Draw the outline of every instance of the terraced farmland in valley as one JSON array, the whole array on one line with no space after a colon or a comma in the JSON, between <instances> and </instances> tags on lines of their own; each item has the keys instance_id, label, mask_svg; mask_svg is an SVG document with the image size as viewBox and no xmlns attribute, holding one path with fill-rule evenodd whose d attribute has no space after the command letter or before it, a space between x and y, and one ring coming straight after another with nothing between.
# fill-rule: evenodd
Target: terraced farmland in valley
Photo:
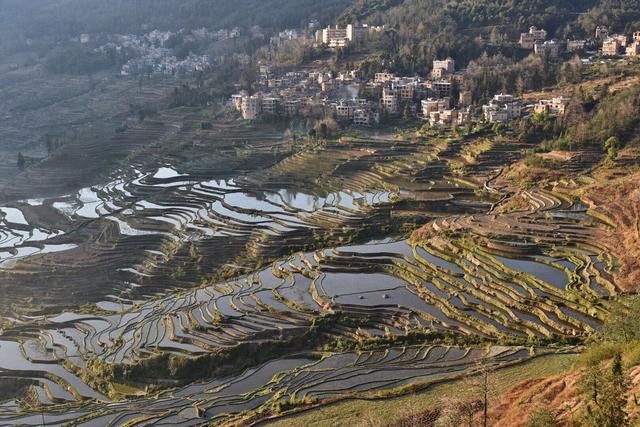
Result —
<instances>
[{"instance_id":1,"label":"terraced farmland in valley","mask_svg":"<svg viewBox=\"0 0 640 427\"><path fill-rule=\"evenodd\" d=\"M417 382L434 382L472 372L480 362L500 367L552 351L542 346L553 343L564 352L598 329L617 290L610 250L599 242L606 225L589 215L585 207L554 189L536 189L516 195L522 199L519 210L500 209L515 196L506 189L491 187L501 164L520 157L517 148L505 156L506 143L488 144L460 176L458 164L470 142L451 140L357 138L293 147L276 132L231 125L201 130L196 115L168 138L162 160L143 147L101 184L85 187L68 195L10 202L0 209L3 213L0 274L0 312L6 324L0 343L0 377L30 384L30 394L0 407L0 423L40 424L42 418L31 411L47 406L46 423L190 425L260 418L304 405L317 404L358 394L390 392ZM513 343L513 348L479 344L501 340ZM409 231L422 222L427 224L409 238ZM440 345L445 342L467 343L466 347Z\"/></svg>"},{"instance_id":2,"label":"terraced farmland in valley","mask_svg":"<svg viewBox=\"0 0 640 427\"><path fill-rule=\"evenodd\" d=\"M68 423L81 426L114 425L199 425L205 423L231 423L258 417L260 413L300 402L312 404L358 396L375 395L385 391L389 392L414 384L423 386L449 378L471 375L481 369L506 366L525 361L549 352L543 349L495 346L483 349L437 346L413 346L377 351L336 353L332 354L302 353L273 360L234 376L197 383L131 402L106 405L92 404L74 409L68 408L62 412L52 411L43 416L45 424ZM42 415L24 415L12 416L10 411L0 409L2 421L24 425L41 425Z\"/></svg>"},{"instance_id":3,"label":"terraced farmland in valley","mask_svg":"<svg viewBox=\"0 0 640 427\"><path fill-rule=\"evenodd\" d=\"M29 199L12 203L5 218L7 236L0 257L11 269L0 272L0 288L9 298L0 307L0 314L13 315L9 300L23 315L55 312L57 306L86 304L107 300L127 303L175 288L188 288L251 271L295 250L341 244L376 234L383 235L392 228L392 212L413 203L413 193L425 196L419 204L425 215L442 215L449 211L468 212L485 208L488 204L475 194L472 186L445 179L417 183L411 176L440 163L435 154L439 147L423 147L405 142L386 141L339 143L320 150L301 152L280 161L271 154L261 154L261 148L281 144L276 134L264 134L253 144L245 129L223 129L222 133L227 145L221 147L232 151L238 140L255 149L249 161L269 166L264 171L228 176L207 168L204 158L189 158L180 172L169 165L159 165L141 153L136 155L140 162L114 172L112 179L105 184L82 188L70 195L45 199ZM301 182L292 175L310 170L313 164L323 168L315 185ZM46 294L39 296L38 306L28 301L44 279L49 285ZM211 161L215 166L224 153L221 149ZM21 287L12 286L17 276L21 282ZM326 157L326 161L316 162L318 156Z\"/></svg>"}]
</instances>

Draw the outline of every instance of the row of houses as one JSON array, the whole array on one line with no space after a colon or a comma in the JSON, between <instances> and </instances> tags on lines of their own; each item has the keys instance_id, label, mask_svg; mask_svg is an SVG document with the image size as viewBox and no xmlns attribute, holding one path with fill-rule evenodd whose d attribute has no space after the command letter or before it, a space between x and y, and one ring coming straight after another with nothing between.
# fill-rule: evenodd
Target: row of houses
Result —
<instances>
[{"instance_id":1,"label":"row of houses","mask_svg":"<svg viewBox=\"0 0 640 427\"><path fill-rule=\"evenodd\" d=\"M561 96L559 97L554 97L550 99L543 99L538 101L534 106L534 112L538 114L548 114L554 116L563 116L565 113L568 105L570 101L570 98Z\"/></svg>"},{"instance_id":2,"label":"row of houses","mask_svg":"<svg viewBox=\"0 0 640 427\"><path fill-rule=\"evenodd\" d=\"M547 40L547 31L533 26L525 33L521 33L519 41L520 46L525 49L532 49L536 55L552 58L557 58L564 47L564 44L555 39ZM568 50L576 51L584 48L584 44L580 44L579 42L567 41L566 44Z\"/></svg>"},{"instance_id":3,"label":"row of houses","mask_svg":"<svg viewBox=\"0 0 640 427\"><path fill-rule=\"evenodd\" d=\"M318 109L335 116L338 121L349 122L358 125L368 126L377 123L382 113L393 115L410 113L419 116L421 101L429 99L441 99L449 96L452 90L452 76L426 80L416 76L397 76L391 73L377 73L372 80L362 80L360 72L353 70L335 74L327 71L288 71L280 74L268 65L260 65L257 82L254 86L254 96L242 92L232 96L230 103L246 120L252 120L262 115L278 115L293 116L317 113ZM452 59L448 59L434 62L434 69L443 69L446 74L455 72L455 64ZM470 104L470 95L466 93L464 99ZM439 108L438 112L443 113L445 109Z\"/></svg>"},{"instance_id":4,"label":"row of houses","mask_svg":"<svg viewBox=\"0 0 640 427\"><path fill-rule=\"evenodd\" d=\"M461 94L455 107L450 96L425 98L419 100L418 104L414 103L415 98L406 93L403 101L401 93L390 87L384 87L381 99L377 102L364 98L342 99L334 101L309 95L292 98L270 93L250 95L244 92L232 96L231 103L236 110L240 111L244 119L252 120L264 115L305 116L319 109L325 113L332 113L338 122L351 123L358 126L371 126L379 123L382 111L391 114L400 112L399 105L404 105L406 111L421 118L433 126L444 126L461 125L472 122L474 118L469 99L465 93ZM508 123L523 116L524 112L544 113L556 116L564 115L570 99L566 97L557 97L539 100L534 106L525 106L522 101L510 94L495 94L490 102L482 106L482 113L485 120L490 123Z\"/></svg>"},{"instance_id":5,"label":"row of houses","mask_svg":"<svg viewBox=\"0 0 640 427\"><path fill-rule=\"evenodd\" d=\"M470 92L461 91L457 99L452 99L453 86L456 82L463 83L464 73L456 71L455 61L451 58L435 60L428 80L417 76L399 76L389 72L376 73L371 80L363 80L360 72L356 70L342 72L335 74L328 71L292 71L278 73L268 66L260 66L256 95L238 94L233 97L233 105L247 119L254 119L263 114L273 114L290 116L316 114L319 110L326 114L331 114L340 122L368 126L379 123L382 116L405 115L421 118L433 126L447 126L470 123L474 120L473 100ZM563 115L569 102L567 97L557 97L541 100L536 104L527 106L513 95L500 93L494 96L481 110L483 119L491 123L507 123L528 113L545 113L553 115ZM543 37L541 31L531 28L532 37ZM533 47L551 45L550 40L539 43L534 43Z\"/></svg>"},{"instance_id":6,"label":"row of houses","mask_svg":"<svg viewBox=\"0 0 640 427\"><path fill-rule=\"evenodd\" d=\"M546 30L532 26L527 33L521 33L519 43L522 48L533 49L535 54L556 58L565 47L567 52L577 52L589 49L594 49L602 42L602 47L601 51L604 56L617 56L623 54L627 56L634 57L640 56L640 32L634 32L631 37L624 34L610 34L609 30L603 26L597 26L595 32L595 43L591 40L567 40L565 44L555 40L547 40L547 34Z\"/></svg>"},{"instance_id":7,"label":"row of houses","mask_svg":"<svg viewBox=\"0 0 640 427\"><path fill-rule=\"evenodd\" d=\"M602 42L602 54L605 56L611 56L626 55L632 57L640 56L640 32L636 32L630 37L623 34L610 34L607 27L597 26L595 36L595 42L591 40L567 40L565 43L557 40L547 40L547 32L532 26L528 32L520 34L520 39L519 43L522 48L528 49L532 49L536 55L545 56L552 58L556 58L565 50L568 52L578 52L590 49L596 49Z\"/></svg>"},{"instance_id":8,"label":"row of houses","mask_svg":"<svg viewBox=\"0 0 640 427\"><path fill-rule=\"evenodd\" d=\"M240 112L245 120L253 120L264 114L273 115L281 115L294 116L299 114L302 109L306 104L306 99L302 98L296 99L286 99L276 95L270 94L257 94L253 95L243 92L244 93L234 94L231 99L233 107Z\"/></svg>"},{"instance_id":9,"label":"row of houses","mask_svg":"<svg viewBox=\"0 0 640 427\"><path fill-rule=\"evenodd\" d=\"M506 123L520 117L522 113L522 102L510 94L503 94L501 93L494 96L492 100L487 104L483 105L482 109L485 120L491 123Z\"/></svg>"},{"instance_id":10,"label":"row of houses","mask_svg":"<svg viewBox=\"0 0 640 427\"><path fill-rule=\"evenodd\" d=\"M608 36L603 42L602 47L602 54L605 56L617 56L621 54L631 57L635 57L640 56L640 32L634 32L630 38L626 35L620 35L616 34Z\"/></svg>"},{"instance_id":11,"label":"row of houses","mask_svg":"<svg viewBox=\"0 0 640 427\"><path fill-rule=\"evenodd\" d=\"M307 98L287 99L271 94L261 94L249 95L245 93L240 93L232 96L231 102L234 109L241 112L244 119L252 120L265 115L304 116L318 108L333 113L337 121L343 123L349 123L359 126L372 126L380 123L380 113L387 108L368 99L360 98L331 102L311 97ZM471 122L472 116L470 107L458 108L452 107L450 97L425 99L420 102L421 109L419 116L433 126L447 126ZM419 115L414 103L409 109L413 114Z\"/></svg>"},{"instance_id":12,"label":"row of houses","mask_svg":"<svg viewBox=\"0 0 640 427\"><path fill-rule=\"evenodd\" d=\"M444 97L442 98L430 98L421 101L421 111L423 120L427 121L432 126L443 126L462 125L471 122L473 118L470 105L465 107L460 103L458 108L452 106L451 97Z\"/></svg>"},{"instance_id":13,"label":"row of houses","mask_svg":"<svg viewBox=\"0 0 640 427\"><path fill-rule=\"evenodd\" d=\"M525 111L532 112L539 114L548 114L554 116L561 116L565 114L571 98L561 96L548 99L542 99L532 106L533 108L523 105L522 101L510 94L505 94L501 93L494 96L490 102L482 107L484 119L490 123L507 123L521 117Z\"/></svg>"},{"instance_id":14,"label":"row of houses","mask_svg":"<svg viewBox=\"0 0 640 427\"><path fill-rule=\"evenodd\" d=\"M231 102L234 109L240 112L245 120L253 120L263 116L285 116L289 117L306 116L318 111L331 112L339 122L347 122L359 126L372 126L380 122L380 111L375 104L368 100L362 99L343 100L331 102L325 99L320 99L313 97L286 98L273 94L261 94L249 95L245 93L240 93L232 96Z\"/></svg>"}]
</instances>

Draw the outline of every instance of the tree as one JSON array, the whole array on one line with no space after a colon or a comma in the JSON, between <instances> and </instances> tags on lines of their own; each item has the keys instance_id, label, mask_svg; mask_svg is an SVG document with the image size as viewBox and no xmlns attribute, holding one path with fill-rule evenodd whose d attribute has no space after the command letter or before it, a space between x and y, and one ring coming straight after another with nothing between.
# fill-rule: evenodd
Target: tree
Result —
<instances>
[{"instance_id":1,"label":"tree","mask_svg":"<svg viewBox=\"0 0 640 427\"><path fill-rule=\"evenodd\" d=\"M602 336L608 341L616 343L627 344L640 339L640 297L632 297L626 304L618 303L613 306L603 326Z\"/></svg>"},{"instance_id":2,"label":"tree","mask_svg":"<svg viewBox=\"0 0 640 427\"><path fill-rule=\"evenodd\" d=\"M624 427L628 425L627 412L626 414L627 395L629 388L629 382L622 366L621 356L618 352L614 358L608 372L604 372L599 364L591 365L581 377L579 385L579 392L587 402L583 422L585 426L600 427Z\"/></svg>"},{"instance_id":3,"label":"tree","mask_svg":"<svg viewBox=\"0 0 640 427\"><path fill-rule=\"evenodd\" d=\"M613 136L607 139L604 144L604 148L605 148L607 152L607 156L609 160L615 160L617 156L618 152L618 147L620 143L619 139L617 137Z\"/></svg>"},{"instance_id":4,"label":"tree","mask_svg":"<svg viewBox=\"0 0 640 427\"><path fill-rule=\"evenodd\" d=\"M316 139L317 133L316 129L312 128L310 129L309 129L307 134L310 141L312 141Z\"/></svg>"},{"instance_id":5,"label":"tree","mask_svg":"<svg viewBox=\"0 0 640 427\"><path fill-rule=\"evenodd\" d=\"M605 392L602 397L601 402L601 409L602 415L601 419L603 427L623 427L628 424L627 415L625 411L627 400L627 395L629 387L629 383L623 368L620 354L616 354L612 363L610 372L607 378Z\"/></svg>"},{"instance_id":6,"label":"tree","mask_svg":"<svg viewBox=\"0 0 640 427\"><path fill-rule=\"evenodd\" d=\"M602 378L601 377L601 373L599 367L594 365L589 367L581 377L578 386L579 392L589 401L597 405L600 394Z\"/></svg>"},{"instance_id":7,"label":"tree","mask_svg":"<svg viewBox=\"0 0 640 427\"><path fill-rule=\"evenodd\" d=\"M409 105L405 106L403 116L403 117L405 121L410 121L412 118L412 114Z\"/></svg>"},{"instance_id":8,"label":"tree","mask_svg":"<svg viewBox=\"0 0 640 427\"><path fill-rule=\"evenodd\" d=\"M483 426L486 427L488 426L488 401L490 389L489 380L489 371L487 366L481 366L481 385L483 412L482 416L483 422Z\"/></svg>"},{"instance_id":9,"label":"tree","mask_svg":"<svg viewBox=\"0 0 640 427\"><path fill-rule=\"evenodd\" d=\"M329 132L327 124L323 122L319 126L319 132L318 132L321 139L327 139L328 135L329 137Z\"/></svg>"}]
</instances>

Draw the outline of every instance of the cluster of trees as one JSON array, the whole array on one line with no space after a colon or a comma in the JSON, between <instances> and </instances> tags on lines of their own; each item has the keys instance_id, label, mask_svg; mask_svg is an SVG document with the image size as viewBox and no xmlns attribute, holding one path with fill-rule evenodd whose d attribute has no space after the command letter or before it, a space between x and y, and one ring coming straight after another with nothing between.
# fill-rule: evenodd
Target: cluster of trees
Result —
<instances>
[{"instance_id":1,"label":"cluster of trees","mask_svg":"<svg viewBox=\"0 0 640 427\"><path fill-rule=\"evenodd\" d=\"M271 60L282 66L299 66L306 62L312 61L323 56L325 52L321 49L318 49L300 40L291 40L275 49L264 47L256 52L256 61Z\"/></svg>"},{"instance_id":2,"label":"cluster of trees","mask_svg":"<svg viewBox=\"0 0 640 427\"><path fill-rule=\"evenodd\" d=\"M486 52L491 56L501 54L516 62L528 53L516 47L517 35L531 25L536 25L547 30L551 36L560 38L592 36L596 25L609 25L615 30L622 31L630 28L640 20L640 0L583 0L578 2L573 0L465 0L453 2L445 0L358 0L340 16L340 23L359 21L375 24L385 24L393 33L390 39L394 48L379 51L381 60L387 62L390 69L405 73L422 72L429 68L433 59L452 56L461 67L476 59Z\"/></svg>"},{"instance_id":3,"label":"cluster of trees","mask_svg":"<svg viewBox=\"0 0 640 427\"><path fill-rule=\"evenodd\" d=\"M475 100L485 100L500 92L520 94L529 90L538 90L555 83L557 79L557 66L544 58L532 55L527 57L521 61L516 61L501 54L490 56L485 52L477 59L470 62L467 71L467 77L464 84L464 89L472 92Z\"/></svg>"},{"instance_id":4,"label":"cluster of trees","mask_svg":"<svg viewBox=\"0 0 640 427\"><path fill-rule=\"evenodd\" d=\"M452 56L460 65L464 65L477 58L485 51L491 54L502 53L515 60L524 53L519 49L513 47L513 43L519 31L531 25L537 25L549 29L552 33L559 32L559 28L576 19L576 13L584 12L600 2L596 0L577 2L569 0L537 0L533 1L513 0L468 0L453 2L442 0L406 0L400 3L392 0L379 0L375 1L360 1L345 11L341 18L345 22L355 18L375 24L384 24L394 31L395 49L381 54L397 71L416 72L429 68L433 59L441 57Z\"/></svg>"},{"instance_id":5,"label":"cluster of trees","mask_svg":"<svg viewBox=\"0 0 640 427\"><path fill-rule=\"evenodd\" d=\"M588 367L580 380L579 391L587 405L582 420L584 426L603 427L622 427L628 424L628 416L626 412L627 396L629 389L629 382L623 367L621 354L617 353L608 368L598 363Z\"/></svg>"},{"instance_id":6,"label":"cluster of trees","mask_svg":"<svg viewBox=\"0 0 640 427\"><path fill-rule=\"evenodd\" d=\"M579 89L574 95L559 129L557 138L548 144L548 148L569 149L574 149L587 146L600 146L610 158L615 158L618 150L634 138L640 128L640 84L635 84L629 88L613 93L609 93L607 86L603 86L594 93Z\"/></svg>"},{"instance_id":7,"label":"cluster of trees","mask_svg":"<svg viewBox=\"0 0 640 427\"><path fill-rule=\"evenodd\" d=\"M203 107L213 100L213 97L208 93L193 87L187 84L183 84L180 88L175 87L169 105L170 108L183 107Z\"/></svg>"},{"instance_id":8,"label":"cluster of trees","mask_svg":"<svg viewBox=\"0 0 640 427\"><path fill-rule=\"evenodd\" d=\"M620 302L611 312L596 342L590 345L586 352L581 356L583 362L586 366L578 385L578 392L585 405L579 421L580 425L598 427L622 427L630 425L630 405L638 405L637 400L629 402L631 384L625 366L634 366L638 364L640 352L640 299L632 296L631 300Z\"/></svg>"}]
</instances>

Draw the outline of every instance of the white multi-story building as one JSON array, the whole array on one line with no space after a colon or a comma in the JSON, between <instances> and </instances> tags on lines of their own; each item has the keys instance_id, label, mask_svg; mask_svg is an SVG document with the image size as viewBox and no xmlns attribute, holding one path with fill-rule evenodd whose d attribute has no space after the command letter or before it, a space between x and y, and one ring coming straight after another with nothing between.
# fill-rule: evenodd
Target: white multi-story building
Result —
<instances>
[{"instance_id":1,"label":"white multi-story building","mask_svg":"<svg viewBox=\"0 0 640 427\"><path fill-rule=\"evenodd\" d=\"M550 40L542 42L539 41L534 44L534 53L540 56L552 58L557 58L560 52L560 46L558 42L554 40Z\"/></svg>"},{"instance_id":2,"label":"white multi-story building","mask_svg":"<svg viewBox=\"0 0 640 427\"><path fill-rule=\"evenodd\" d=\"M570 52L575 52L580 51L585 49L587 44L586 40L567 40L567 51Z\"/></svg>"},{"instance_id":3,"label":"white multi-story building","mask_svg":"<svg viewBox=\"0 0 640 427\"><path fill-rule=\"evenodd\" d=\"M555 97L551 99L544 99L539 101L534 107L534 113L546 113L554 115L564 115L566 108L570 101L570 98L566 97Z\"/></svg>"},{"instance_id":4,"label":"white multi-story building","mask_svg":"<svg viewBox=\"0 0 640 427\"><path fill-rule=\"evenodd\" d=\"M348 24L346 28L334 27L328 27L322 30L316 31L316 41L332 47L343 47L347 46L351 43L357 43L362 41L374 33L383 31L386 27L382 26L376 26Z\"/></svg>"},{"instance_id":5,"label":"white multi-story building","mask_svg":"<svg viewBox=\"0 0 640 427\"><path fill-rule=\"evenodd\" d=\"M464 125L472 122L472 118L471 107L468 107L458 111L457 124L462 125Z\"/></svg>"},{"instance_id":6,"label":"white multi-story building","mask_svg":"<svg viewBox=\"0 0 640 427\"><path fill-rule=\"evenodd\" d=\"M335 108L337 120L342 121L348 121L353 120L356 107L355 103L347 101L341 101L336 104Z\"/></svg>"},{"instance_id":7,"label":"white multi-story building","mask_svg":"<svg viewBox=\"0 0 640 427\"><path fill-rule=\"evenodd\" d=\"M390 87L384 87L382 97L382 106L388 113L393 114L398 113L399 109L398 92L394 89Z\"/></svg>"},{"instance_id":8,"label":"white multi-story building","mask_svg":"<svg viewBox=\"0 0 640 427\"><path fill-rule=\"evenodd\" d=\"M537 27L533 26L529 28L528 33L521 33L519 43L521 47L526 49L530 49L534 48L535 42L542 41L546 40L547 34L546 30L542 29L538 29Z\"/></svg>"},{"instance_id":9,"label":"white multi-story building","mask_svg":"<svg viewBox=\"0 0 640 427\"><path fill-rule=\"evenodd\" d=\"M504 94L498 94L486 105L483 106L483 112L485 119L491 123L506 123L516 118L520 117L522 110L521 103L512 96L514 95Z\"/></svg>"},{"instance_id":10,"label":"white multi-story building","mask_svg":"<svg viewBox=\"0 0 640 427\"><path fill-rule=\"evenodd\" d=\"M608 38L603 42L602 49L602 54L605 56L615 56L619 54L621 50L622 46L620 40L617 38Z\"/></svg>"},{"instance_id":11,"label":"white multi-story building","mask_svg":"<svg viewBox=\"0 0 640 427\"><path fill-rule=\"evenodd\" d=\"M473 101L473 95L471 91L461 91L459 94L458 105L467 107L471 105Z\"/></svg>"},{"instance_id":12,"label":"white multi-story building","mask_svg":"<svg viewBox=\"0 0 640 427\"><path fill-rule=\"evenodd\" d=\"M247 96L243 97L242 102L241 109L242 115L245 120L253 120L257 118L261 114L262 110L262 99L260 95L254 95L252 96Z\"/></svg>"},{"instance_id":13,"label":"white multi-story building","mask_svg":"<svg viewBox=\"0 0 640 427\"><path fill-rule=\"evenodd\" d=\"M353 119L353 124L357 126L371 126L375 124L379 121L379 117L377 113L368 108L358 108L354 110Z\"/></svg>"},{"instance_id":14,"label":"white multi-story building","mask_svg":"<svg viewBox=\"0 0 640 427\"><path fill-rule=\"evenodd\" d=\"M427 82L427 88L431 90L436 96L441 98L449 96L451 92L452 85L451 81L444 79L440 79Z\"/></svg>"},{"instance_id":15,"label":"white multi-story building","mask_svg":"<svg viewBox=\"0 0 640 427\"><path fill-rule=\"evenodd\" d=\"M346 30L346 36L349 41L356 42L362 41L366 37L368 33L368 28L359 26L352 24L348 24Z\"/></svg>"},{"instance_id":16,"label":"white multi-story building","mask_svg":"<svg viewBox=\"0 0 640 427\"><path fill-rule=\"evenodd\" d=\"M421 101L421 105L422 113L423 117L428 118L432 112L443 111L450 108L450 98L446 97L444 98L431 98Z\"/></svg>"},{"instance_id":17,"label":"white multi-story building","mask_svg":"<svg viewBox=\"0 0 640 427\"><path fill-rule=\"evenodd\" d=\"M389 73L383 72L385 73L376 73L374 77L374 82L377 83L385 83L392 80L396 77L394 73Z\"/></svg>"},{"instance_id":18,"label":"white multi-story building","mask_svg":"<svg viewBox=\"0 0 640 427\"><path fill-rule=\"evenodd\" d=\"M627 35L625 34L615 34L610 37L619 40L620 44L621 47L626 48L629 42L629 39Z\"/></svg>"},{"instance_id":19,"label":"white multi-story building","mask_svg":"<svg viewBox=\"0 0 640 427\"><path fill-rule=\"evenodd\" d=\"M332 27L328 26L327 28L320 30L316 33L316 40L320 43L331 46L343 45L344 46L348 45L349 41L346 28Z\"/></svg>"},{"instance_id":20,"label":"white multi-story building","mask_svg":"<svg viewBox=\"0 0 640 427\"><path fill-rule=\"evenodd\" d=\"M445 109L447 110L434 111L429 114L429 122L431 126L450 126L458 121L458 109Z\"/></svg>"},{"instance_id":21,"label":"white multi-story building","mask_svg":"<svg viewBox=\"0 0 640 427\"><path fill-rule=\"evenodd\" d=\"M263 97L261 104L261 109L263 114L276 115L279 111L280 98L276 97Z\"/></svg>"},{"instance_id":22,"label":"white multi-story building","mask_svg":"<svg viewBox=\"0 0 640 427\"><path fill-rule=\"evenodd\" d=\"M233 108L238 111L241 111L242 109L243 98L247 96L248 95L245 91L241 92L242 93L232 95L231 99Z\"/></svg>"},{"instance_id":23,"label":"white multi-story building","mask_svg":"<svg viewBox=\"0 0 640 427\"><path fill-rule=\"evenodd\" d=\"M626 56L632 57L636 57L640 56L640 41L635 41L626 47Z\"/></svg>"},{"instance_id":24,"label":"white multi-story building","mask_svg":"<svg viewBox=\"0 0 640 427\"><path fill-rule=\"evenodd\" d=\"M433 63L433 69L434 71L438 70L442 71L446 74L453 74L455 71L455 62L452 58L448 58L443 60L434 60Z\"/></svg>"},{"instance_id":25,"label":"white multi-story building","mask_svg":"<svg viewBox=\"0 0 640 427\"><path fill-rule=\"evenodd\" d=\"M345 39L339 38L335 38L337 39L331 39L327 45L331 48L345 48L349 45L350 41L348 39L344 38Z\"/></svg>"},{"instance_id":26,"label":"white multi-story building","mask_svg":"<svg viewBox=\"0 0 640 427\"><path fill-rule=\"evenodd\" d=\"M397 92L399 97L402 102L412 102L414 98L416 88L415 84L409 83L400 83L392 85Z\"/></svg>"},{"instance_id":27,"label":"white multi-story building","mask_svg":"<svg viewBox=\"0 0 640 427\"><path fill-rule=\"evenodd\" d=\"M357 43L364 41L368 37L375 33L384 31L385 27L383 26L370 26L366 24L361 26L352 24L348 24L346 29L347 33L347 39L351 42Z\"/></svg>"},{"instance_id":28,"label":"white multi-story building","mask_svg":"<svg viewBox=\"0 0 640 427\"><path fill-rule=\"evenodd\" d=\"M300 111L302 104L302 102L298 99L288 99L283 102L283 110L285 115L292 117L298 115Z\"/></svg>"}]
</instances>

